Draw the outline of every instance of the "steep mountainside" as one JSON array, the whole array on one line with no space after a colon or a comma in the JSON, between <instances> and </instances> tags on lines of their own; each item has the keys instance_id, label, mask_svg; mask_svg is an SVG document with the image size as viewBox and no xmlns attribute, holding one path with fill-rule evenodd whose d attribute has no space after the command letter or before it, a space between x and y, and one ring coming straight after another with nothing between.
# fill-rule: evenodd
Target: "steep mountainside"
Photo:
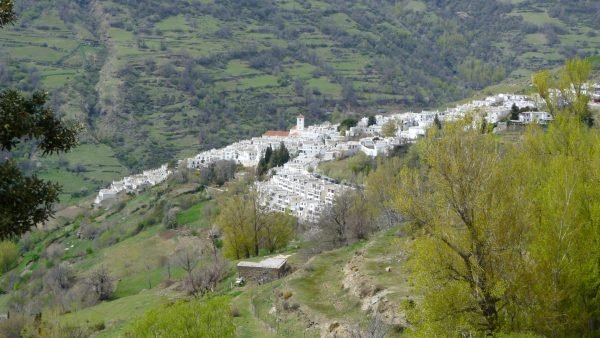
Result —
<instances>
[{"instance_id":1,"label":"steep mountainside","mask_svg":"<svg viewBox=\"0 0 600 338\"><path fill-rule=\"evenodd\" d=\"M52 92L52 105L58 110L87 124L83 141L92 145L102 143L102 147L85 147L66 157L45 163L41 170L45 176L72 183L65 191L70 194L84 193L121 175L126 170L138 170L261 133L267 129L289 127L293 116L302 110L310 122L328 118L327 111L366 110L433 107L470 96L476 91L495 83L526 78L530 70L553 66L574 55L597 55L600 41L595 32L600 26L600 3L592 0L562 2L535 0L476 1L406 0L325 1L313 0L176 0L172 1L94 0L17 0L19 23L0 33L0 84L28 90L39 88ZM56 170L65 159L72 167L85 165L67 172ZM97 163L79 162L89 158L106 159Z\"/></svg>"}]
</instances>

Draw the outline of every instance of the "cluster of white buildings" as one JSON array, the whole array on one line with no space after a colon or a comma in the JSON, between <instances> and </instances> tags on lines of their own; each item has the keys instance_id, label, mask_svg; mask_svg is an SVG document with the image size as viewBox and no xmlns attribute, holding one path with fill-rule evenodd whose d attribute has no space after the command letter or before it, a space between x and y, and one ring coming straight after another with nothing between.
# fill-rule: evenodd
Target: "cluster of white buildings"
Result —
<instances>
[{"instance_id":1,"label":"cluster of white buildings","mask_svg":"<svg viewBox=\"0 0 600 338\"><path fill-rule=\"evenodd\" d=\"M428 128L434 124L436 117L441 122L458 120L470 114L483 119L492 124L497 123L509 116L514 104L519 108L529 107L534 108L538 106L536 102L528 96L507 94L494 95L481 100L477 100L441 111L424 111L417 113L409 112L375 116L376 124L368 125L368 118L361 119L356 126L351 128L348 132L348 136L371 135L383 136L383 126L390 121L394 123L397 129L395 137L390 139L376 139L373 144L367 140L374 138L361 139L361 145L366 145L360 150L373 157L376 152L370 152L367 148L386 148L385 143L395 143L394 145L411 142L425 135ZM543 112L526 112L520 114L517 122L521 124L534 123L546 123L552 119L551 113Z\"/></svg>"},{"instance_id":2,"label":"cluster of white buildings","mask_svg":"<svg viewBox=\"0 0 600 338\"><path fill-rule=\"evenodd\" d=\"M326 206L331 205L338 194L351 187L338 183L331 179L314 173L319 163L356 154L362 152L371 157L386 155L395 147L411 142L424 135L429 127L435 123L436 118L442 121L450 121L459 119L470 113L475 113L490 123L496 123L510 115L513 104L520 108L538 106L529 96L500 94L442 111L425 111L418 113L409 112L375 116L375 120L366 117L359 120L357 125L344 132L338 132L339 125L326 122L322 124L305 127L304 115L298 116L296 126L288 131L267 131L263 136L237 142L220 149L214 149L202 152L179 163L195 170L220 160L231 160L246 167L255 167L267 148L277 149L283 143L294 158L281 167L274 168L270 180L256 183L256 188L260 191L264 203L272 210L283 211L287 210L300 219L306 221L315 221ZM114 198L120 191L137 191L144 187L157 184L165 180L171 173L165 165L158 169L146 171L139 175L131 176L112 184L109 189L101 189L95 202L99 203L109 198ZM524 123L544 123L551 119L550 114L542 112L526 112L519 115L519 122ZM393 123L395 126L393 135L384 135L385 124Z\"/></svg>"},{"instance_id":3,"label":"cluster of white buildings","mask_svg":"<svg viewBox=\"0 0 600 338\"><path fill-rule=\"evenodd\" d=\"M511 113L513 105L519 108L535 108L539 105L530 96L510 94L499 94L494 96L490 96L482 100L477 100L451 108L449 108L444 111L424 111L418 114L411 114L416 115L413 119L413 124L417 124L420 129L419 132L426 130L434 121L436 114L440 121L452 121L460 119L469 113L484 119L487 123L494 124L508 117ZM549 113L541 112L529 112L519 116L519 123L545 122L546 117L552 118ZM415 133L408 133L411 137Z\"/></svg>"},{"instance_id":4,"label":"cluster of white buildings","mask_svg":"<svg viewBox=\"0 0 600 338\"><path fill-rule=\"evenodd\" d=\"M289 131L269 131L259 137L234 143L224 148L206 151L184 161L188 168L199 168L219 160L233 160L246 167L255 167L268 146L276 150L282 142L293 156L292 160L281 167L274 169L272 177L268 181L256 183L256 187L260 192L264 202L270 209L280 211L288 210L295 216L304 221L315 221L325 206L332 204L336 195L348 187L329 178L313 173L319 163L356 154L361 151L372 157L386 154L396 146L405 142L398 136L384 138L381 134L382 127L390 118L378 115L376 124L368 126L368 118L361 119L357 125L366 127L365 132L361 132L364 138L348 137L338 131L338 124L326 123L305 127L304 118L301 114L297 119L296 126ZM351 131L346 135L351 136ZM359 131L354 127L353 131Z\"/></svg>"},{"instance_id":5,"label":"cluster of white buildings","mask_svg":"<svg viewBox=\"0 0 600 338\"><path fill-rule=\"evenodd\" d=\"M296 126L289 131L269 131L261 136L235 143L223 148L206 151L184 161L188 168L199 168L219 160L232 160L246 167L255 167L268 146L276 150L282 142L292 155L296 155L292 160L281 167L273 169L271 179L255 184L265 203L271 210L288 211L303 221L316 221L324 208L332 204L337 194L352 188L313 172L320 162L332 160L362 152L371 157L386 155L397 146L411 142L424 135L437 118L441 121L457 120L469 113L478 113L490 123L495 123L510 114L513 105L520 107L535 107L536 103L527 96L501 94L441 111L425 111L418 113L409 112L375 116L374 121L366 117L359 120L356 126L350 128L344 134L338 131L338 124L326 123L305 127L303 115L298 116ZM395 134L384 136L384 126L389 123L395 124ZM528 113L523 116L524 121L536 121L532 114L538 113Z\"/></svg>"},{"instance_id":6,"label":"cluster of white buildings","mask_svg":"<svg viewBox=\"0 0 600 338\"><path fill-rule=\"evenodd\" d=\"M158 184L167 179L172 172L169 170L166 163L157 169L144 171L140 174L126 177L119 181L113 181L109 188L100 190L94 202L95 204L99 204L103 201L110 199L114 199L117 195L119 193L123 191L128 192L137 192L144 189Z\"/></svg>"},{"instance_id":7,"label":"cluster of white buildings","mask_svg":"<svg viewBox=\"0 0 600 338\"><path fill-rule=\"evenodd\" d=\"M313 161L309 161L305 156L301 155L281 167L276 169L274 174L268 181L256 183L256 187L259 192L263 202L266 205L272 210L283 212L288 211L293 215L304 221L316 222L324 208L333 204L336 195L351 187L343 185L337 183L331 179L310 173L305 167L306 163L315 164Z\"/></svg>"}]
</instances>

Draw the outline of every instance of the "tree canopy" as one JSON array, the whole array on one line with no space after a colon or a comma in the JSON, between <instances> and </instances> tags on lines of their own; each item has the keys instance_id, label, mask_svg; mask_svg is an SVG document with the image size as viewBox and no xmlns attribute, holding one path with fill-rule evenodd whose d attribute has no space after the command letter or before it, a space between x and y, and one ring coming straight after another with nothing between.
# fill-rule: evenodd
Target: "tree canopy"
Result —
<instances>
[{"instance_id":1,"label":"tree canopy","mask_svg":"<svg viewBox=\"0 0 600 338\"><path fill-rule=\"evenodd\" d=\"M20 143L24 141L30 141L34 142L43 155L69 151L77 142L78 126L61 121L52 110L46 106L47 94L42 92L33 93L30 98L12 89L8 89L0 92L0 150L9 153ZM36 175L26 176L19 169L15 161L8 156L0 160L0 238L4 239L20 235L36 225L45 221L53 214L52 206L57 202L61 187L59 185L39 179ZM0 27L12 22L15 18L12 1L1 1L0 6Z\"/></svg>"},{"instance_id":2,"label":"tree canopy","mask_svg":"<svg viewBox=\"0 0 600 338\"><path fill-rule=\"evenodd\" d=\"M397 210L412 219L414 240L410 263L413 281L424 298L407 306L414 336L475 336L509 334L523 334L560 337L570 336L589 337L598 335L600 315L600 169L600 133L597 128L590 128L574 108L580 105L568 100L554 107L555 119L546 131L537 125L528 128L521 143L515 145L502 143L496 134L479 132L470 119L445 124L443 129L432 128L425 139L417 144L420 166L401 168L395 201ZM544 83L536 85L544 97ZM573 100L585 100L583 96L573 95ZM543 72L537 79L546 77Z\"/></svg>"},{"instance_id":3,"label":"tree canopy","mask_svg":"<svg viewBox=\"0 0 600 338\"><path fill-rule=\"evenodd\" d=\"M224 241L224 256L235 259L258 256L262 248L270 253L285 246L294 236L294 226L296 219L287 212L278 212L270 210L262 203L260 193L246 182L239 182L231 186L227 192L217 198L219 211L214 223L223 231Z\"/></svg>"},{"instance_id":4,"label":"tree canopy","mask_svg":"<svg viewBox=\"0 0 600 338\"><path fill-rule=\"evenodd\" d=\"M290 153L282 141L278 149L274 150L269 146L259 160L256 169L256 174L260 177L267 173L269 169L281 166L289 161L290 157Z\"/></svg>"},{"instance_id":5,"label":"tree canopy","mask_svg":"<svg viewBox=\"0 0 600 338\"><path fill-rule=\"evenodd\" d=\"M11 0L0 0L0 28L8 24L13 23L16 19L15 12L14 14L13 7L13 1Z\"/></svg>"}]
</instances>

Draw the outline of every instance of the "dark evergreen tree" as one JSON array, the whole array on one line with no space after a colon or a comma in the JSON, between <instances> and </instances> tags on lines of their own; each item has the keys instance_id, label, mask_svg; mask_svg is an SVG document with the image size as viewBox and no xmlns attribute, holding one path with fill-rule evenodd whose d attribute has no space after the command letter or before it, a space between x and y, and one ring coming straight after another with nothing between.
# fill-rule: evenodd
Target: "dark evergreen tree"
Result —
<instances>
[{"instance_id":1,"label":"dark evergreen tree","mask_svg":"<svg viewBox=\"0 0 600 338\"><path fill-rule=\"evenodd\" d=\"M368 126L374 125L376 124L376 120L375 116L369 116L368 121Z\"/></svg>"},{"instance_id":2,"label":"dark evergreen tree","mask_svg":"<svg viewBox=\"0 0 600 338\"><path fill-rule=\"evenodd\" d=\"M289 152L287 148L283 142L281 142L279 150L280 154L280 164L278 165L282 165L288 162L290 158L290 156Z\"/></svg>"},{"instance_id":3,"label":"dark evergreen tree","mask_svg":"<svg viewBox=\"0 0 600 338\"><path fill-rule=\"evenodd\" d=\"M265 152L264 159L265 159L265 163L270 163L273 153L271 146L268 146L268 147Z\"/></svg>"},{"instance_id":4,"label":"dark evergreen tree","mask_svg":"<svg viewBox=\"0 0 600 338\"><path fill-rule=\"evenodd\" d=\"M281 166L289 161L290 155L288 150L283 142L281 142L280 147L274 150L269 146L265 152L265 153L260 159L257 165L256 172L257 176L260 177L267 173L269 169L276 167Z\"/></svg>"},{"instance_id":5,"label":"dark evergreen tree","mask_svg":"<svg viewBox=\"0 0 600 338\"><path fill-rule=\"evenodd\" d=\"M513 104L511 108L511 115L510 119L513 120L518 120L520 111L519 107L514 103Z\"/></svg>"},{"instance_id":6,"label":"dark evergreen tree","mask_svg":"<svg viewBox=\"0 0 600 338\"><path fill-rule=\"evenodd\" d=\"M434 118L434 125L438 128L436 129L441 130L442 128L442 124L438 116L438 114L436 114Z\"/></svg>"}]
</instances>

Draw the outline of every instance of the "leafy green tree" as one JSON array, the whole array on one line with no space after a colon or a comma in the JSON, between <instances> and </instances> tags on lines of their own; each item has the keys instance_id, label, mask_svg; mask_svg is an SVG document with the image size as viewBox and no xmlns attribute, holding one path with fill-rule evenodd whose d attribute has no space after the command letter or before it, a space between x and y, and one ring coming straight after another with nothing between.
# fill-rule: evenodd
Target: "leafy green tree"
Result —
<instances>
[{"instance_id":1,"label":"leafy green tree","mask_svg":"<svg viewBox=\"0 0 600 338\"><path fill-rule=\"evenodd\" d=\"M505 278L505 272L518 268L514 248L523 242L521 235L521 225L512 218L522 200L518 194L512 197L509 193L515 183L504 182L502 175L497 174L501 167L499 149L492 134L481 134L478 128L469 128L471 121L447 124L442 131L432 128L423 143L420 154L421 168L402 168L397 200L398 210L414 220L418 235L415 245L413 265L415 282L424 296L412 318L417 336L460 335L467 332L493 334L502 327L501 309L511 301L504 291L508 282Z\"/></svg>"},{"instance_id":2,"label":"leafy green tree","mask_svg":"<svg viewBox=\"0 0 600 338\"><path fill-rule=\"evenodd\" d=\"M76 337L89 337L92 333L90 329L83 324L77 325L63 323L60 319L60 314L58 309L51 309L49 310L45 310L34 319L24 318L25 325L20 333L19 337L28 338L53 338Z\"/></svg>"},{"instance_id":3,"label":"leafy green tree","mask_svg":"<svg viewBox=\"0 0 600 338\"><path fill-rule=\"evenodd\" d=\"M16 19L16 17L13 8L13 1L11 0L1 0L0 3L0 28L8 24L9 24L13 23Z\"/></svg>"},{"instance_id":4,"label":"leafy green tree","mask_svg":"<svg viewBox=\"0 0 600 338\"><path fill-rule=\"evenodd\" d=\"M208 299L196 299L189 301L181 301L169 306L166 306L148 311L142 318L130 325L127 332L127 337L146 337L151 338L155 337L172 338L191 338L234 337L235 333L235 329L231 312L229 299L226 297L217 297Z\"/></svg>"},{"instance_id":5,"label":"leafy green tree","mask_svg":"<svg viewBox=\"0 0 600 338\"><path fill-rule=\"evenodd\" d=\"M269 212L266 217L267 219L260 235L261 241L261 247L265 248L270 254L277 250L286 246L290 240L294 238L294 226L297 221L289 212L282 213L280 212Z\"/></svg>"},{"instance_id":6,"label":"leafy green tree","mask_svg":"<svg viewBox=\"0 0 600 338\"><path fill-rule=\"evenodd\" d=\"M350 129L351 127L355 127L357 125L358 121L352 118L346 118L348 119L344 119L340 124L337 129L340 132L346 131Z\"/></svg>"},{"instance_id":7,"label":"leafy green tree","mask_svg":"<svg viewBox=\"0 0 600 338\"><path fill-rule=\"evenodd\" d=\"M401 163L399 157L391 157L380 160L375 170L370 173L367 178L365 184L365 194L373 213L382 217L386 227L390 227L396 224L401 219L394 207L393 202L398 183L397 173L401 167Z\"/></svg>"},{"instance_id":8,"label":"leafy green tree","mask_svg":"<svg viewBox=\"0 0 600 338\"><path fill-rule=\"evenodd\" d=\"M36 141L38 147L44 155L53 153L66 152L76 145L77 139L78 127L72 124L66 124L57 117L52 110L46 107L47 94L42 92L36 92L29 98L12 89L8 89L0 92L0 145L0 151L11 151L20 143L25 140ZM0 240L20 235L37 225L44 222L53 215L52 205L57 201L61 189L59 185L39 179L36 175L24 176L13 159L2 159L0 163ZM13 22L15 18L12 1L2 0L0 4L0 27Z\"/></svg>"},{"instance_id":9,"label":"leafy green tree","mask_svg":"<svg viewBox=\"0 0 600 338\"><path fill-rule=\"evenodd\" d=\"M260 249L266 249L271 252L285 246L293 237L293 227L295 220L291 215L268 210L261 202L261 197L258 192L245 185L242 189L232 188L227 192L217 198L219 213L215 220L215 224L221 229L224 239L224 256L235 259L246 258L259 255Z\"/></svg>"},{"instance_id":10,"label":"leafy green tree","mask_svg":"<svg viewBox=\"0 0 600 338\"><path fill-rule=\"evenodd\" d=\"M584 91L584 86L591 73L592 65L589 60L581 59L573 59L565 62L564 66L559 73L558 80L555 81L549 71L542 71L534 74L532 78L533 84L538 94L546 105L546 109L553 115L563 112L576 116L590 127L593 123L593 117L588 105L590 98Z\"/></svg>"},{"instance_id":11,"label":"leafy green tree","mask_svg":"<svg viewBox=\"0 0 600 338\"><path fill-rule=\"evenodd\" d=\"M441 131L434 128L417 146L420 166L401 168L395 200L398 210L413 220L415 238L410 263L414 282L423 298L417 301L414 308L408 307L414 336L513 336L592 337L597 335L600 318L600 297L598 291L600 276L600 173L600 131L596 128L589 128L576 112L577 106L564 95L562 104L553 105L555 119L547 130L535 125L528 129L520 145L501 144L494 134L480 132L469 119L449 124ZM541 96L551 92L544 72L533 77ZM507 172L519 172L519 175L506 175ZM574 94L571 99L582 100Z\"/></svg>"},{"instance_id":12,"label":"leafy green tree","mask_svg":"<svg viewBox=\"0 0 600 338\"><path fill-rule=\"evenodd\" d=\"M384 124L382 128L382 132L384 137L391 137L395 136L398 129L396 122L392 120L390 120Z\"/></svg>"},{"instance_id":13,"label":"leafy green tree","mask_svg":"<svg viewBox=\"0 0 600 338\"><path fill-rule=\"evenodd\" d=\"M0 244L0 273L4 273L11 269L16 262L18 257L19 251L17 246L14 242L8 241L2 241Z\"/></svg>"},{"instance_id":14,"label":"leafy green tree","mask_svg":"<svg viewBox=\"0 0 600 338\"><path fill-rule=\"evenodd\" d=\"M521 276L522 282L516 296L521 306L514 317L522 323L533 323L531 329L544 336L564 337L569 336L588 337L597 336L600 322L600 264L600 217L600 173L600 132L595 128L588 128L586 122L566 111L558 113L546 133L536 128L526 135L523 150L513 157L515 164L526 182L521 189L528 201L523 215L530 237L524 269Z\"/></svg>"}]
</instances>

